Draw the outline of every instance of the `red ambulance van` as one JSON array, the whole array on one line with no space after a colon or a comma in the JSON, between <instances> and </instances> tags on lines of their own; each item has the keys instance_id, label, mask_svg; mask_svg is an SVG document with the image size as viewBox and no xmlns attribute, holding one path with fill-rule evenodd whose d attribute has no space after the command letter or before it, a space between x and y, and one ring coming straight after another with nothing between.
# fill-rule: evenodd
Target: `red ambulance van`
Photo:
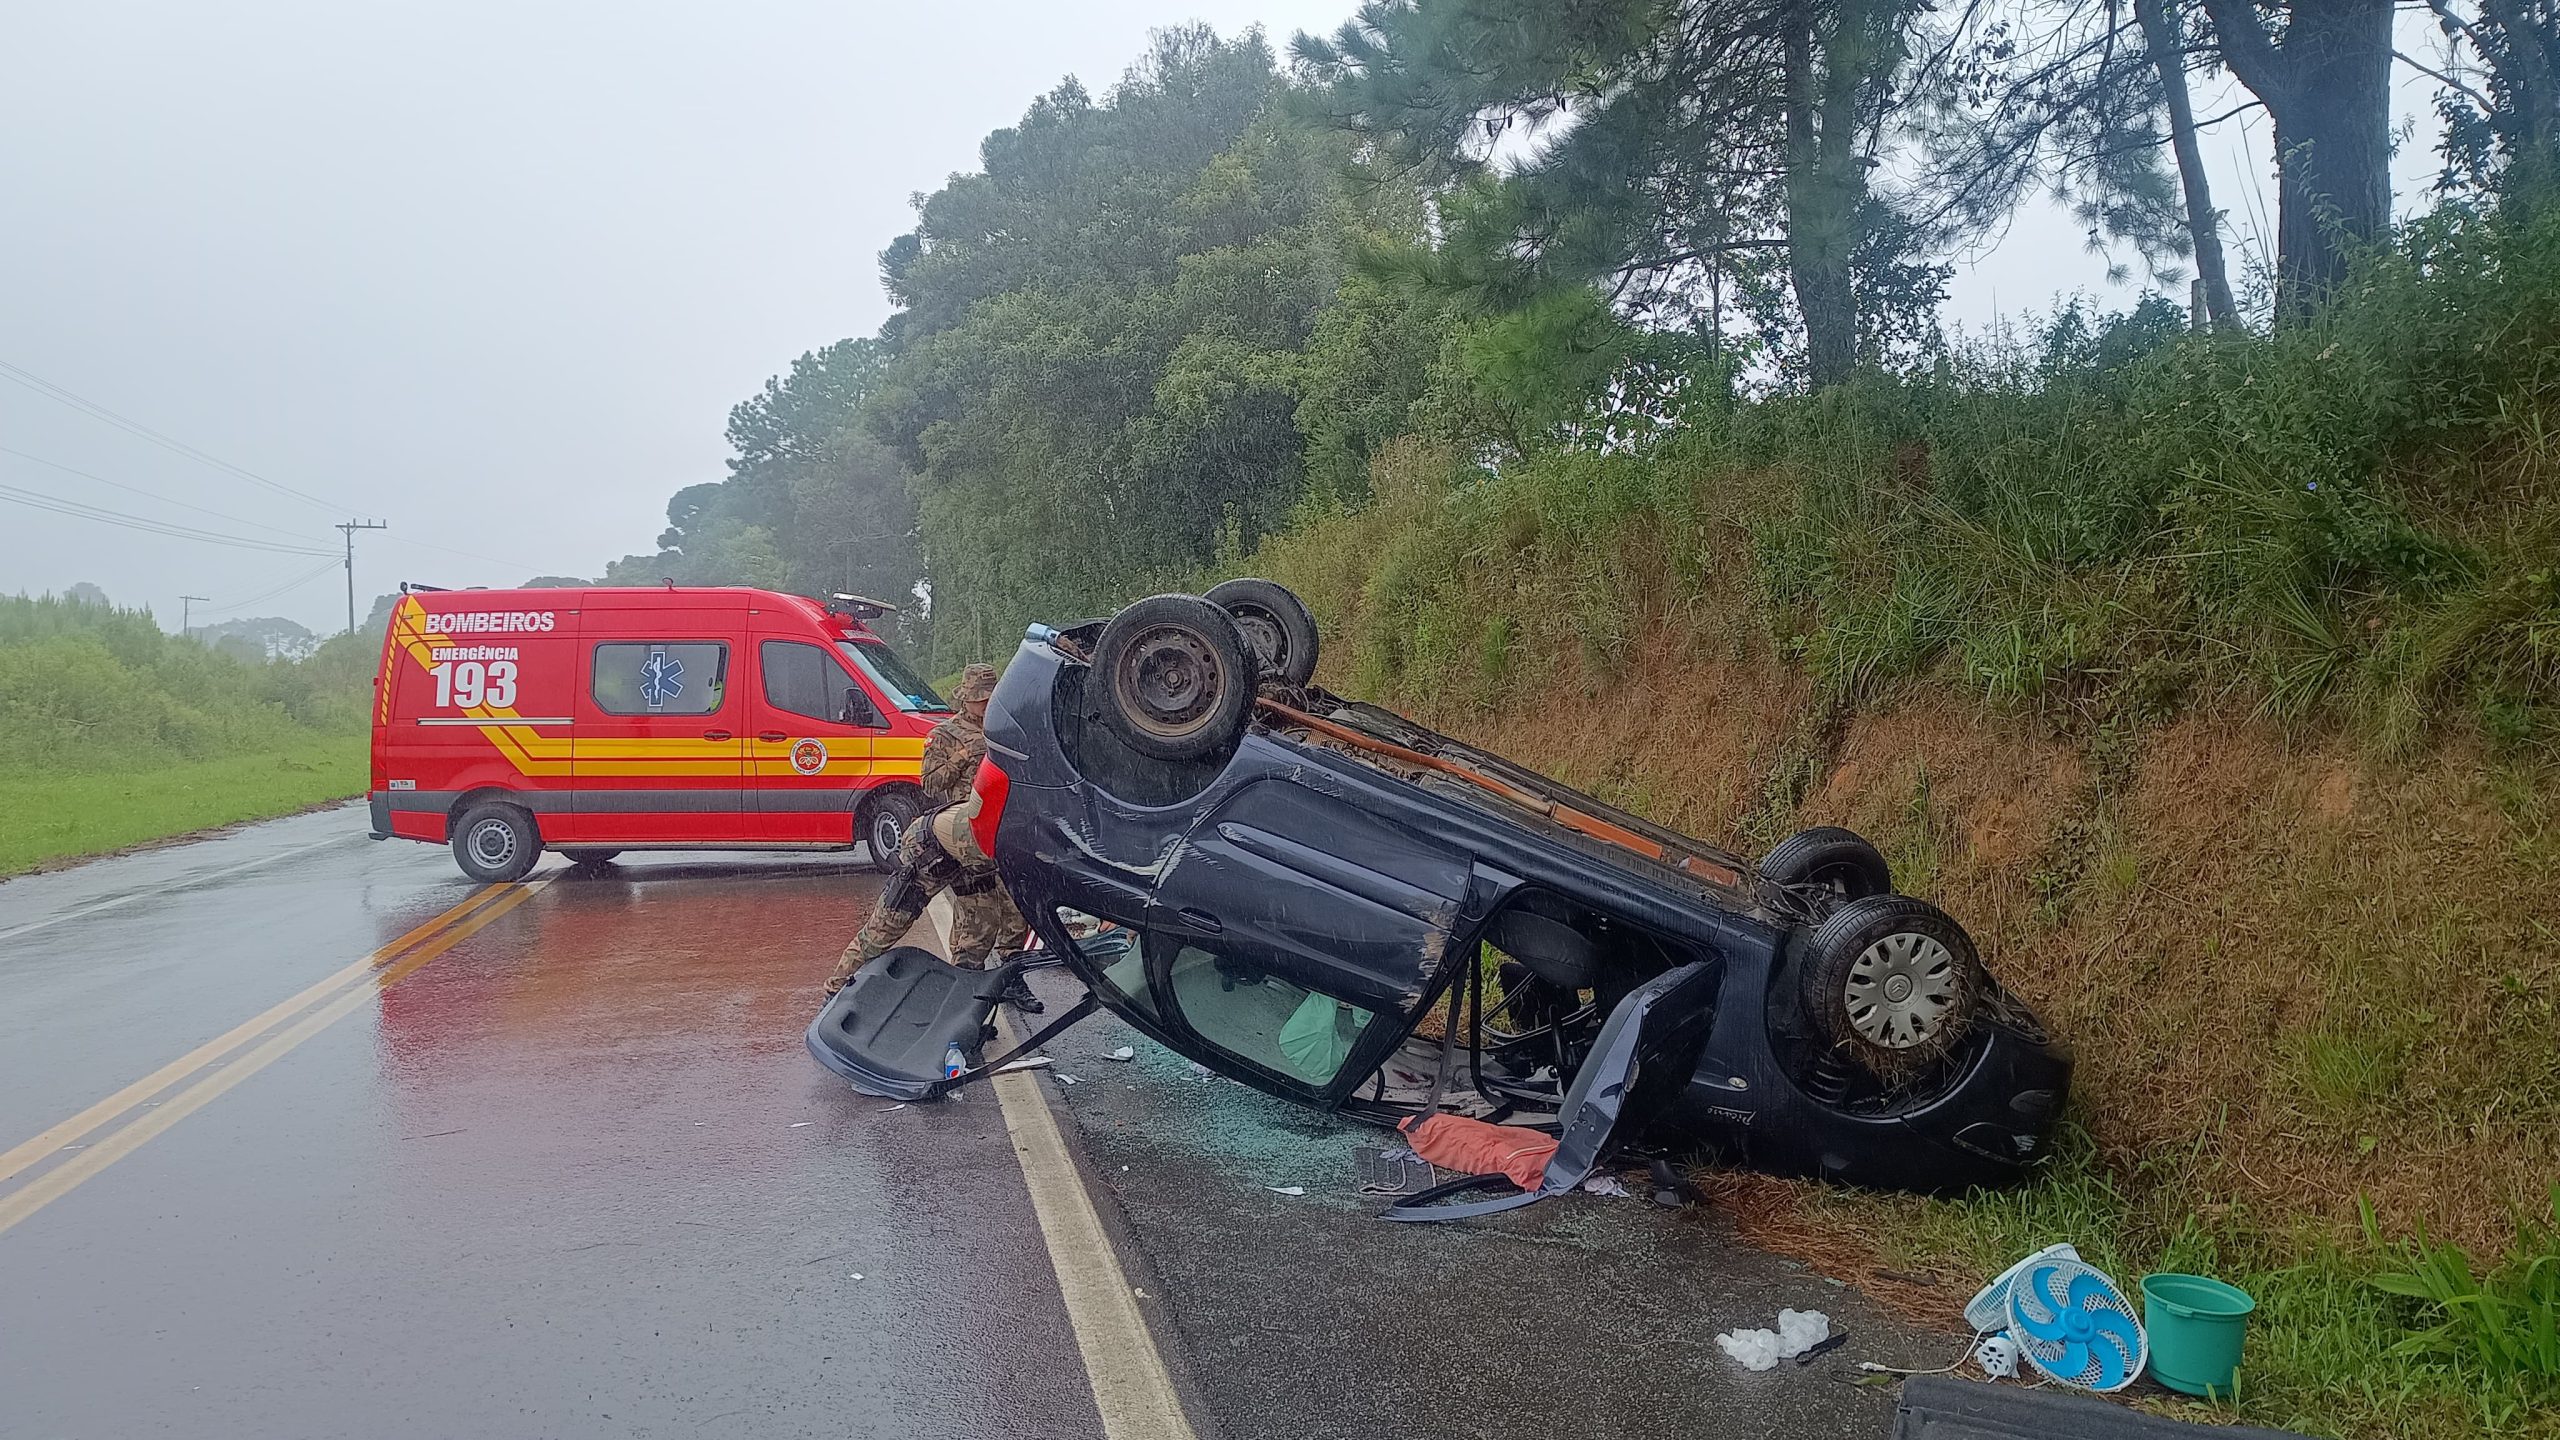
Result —
<instances>
[{"instance_id":1,"label":"red ambulance van","mask_svg":"<svg viewBox=\"0 0 2560 1440\"><path fill-rule=\"evenodd\" d=\"M892 607L844 595L828 603L757 589L656 587L441 591L409 586L393 611L381 657L371 755L371 833L450 845L463 872L482 882L519 879L548 846L579 864L599 864L626 849L847 849L861 842L884 864L906 824L925 808L919 780L925 736L951 709L866 624Z\"/></svg>"}]
</instances>

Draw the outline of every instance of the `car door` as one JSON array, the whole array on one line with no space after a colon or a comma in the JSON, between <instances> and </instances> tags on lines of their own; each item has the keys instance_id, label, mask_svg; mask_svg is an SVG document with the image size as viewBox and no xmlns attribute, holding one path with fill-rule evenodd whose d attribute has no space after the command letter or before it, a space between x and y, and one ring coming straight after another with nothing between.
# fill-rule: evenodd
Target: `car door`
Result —
<instances>
[{"instance_id":1,"label":"car door","mask_svg":"<svg viewBox=\"0 0 2560 1440\"><path fill-rule=\"evenodd\" d=\"M741 638L723 615L674 610L634 613L607 632L587 634L581 646L583 682L571 759L580 840L625 845L713 845L746 840L744 775L746 701L731 678L740 667Z\"/></svg>"},{"instance_id":2,"label":"car door","mask_svg":"<svg viewBox=\"0 0 2560 1440\"><path fill-rule=\"evenodd\" d=\"M753 639L755 676L748 699L752 728L746 758L753 805L746 818L752 838L773 843L852 843L853 813L879 741L890 734L891 724L876 698L830 646L796 636L756 635Z\"/></svg>"},{"instance_id":3,"label":"car door","mask_svg":"<svg viewBox=\"0 0 2560 1440\"><path fill-rule=\"evenodd\" d=\"M1449 847L1290 780L1264 779L1235 792L1191 831L1166 864L1150 906L1148 974L1156 1011L1203 1059L1277 1093L1334 1102L1401 1040L1425 996L1436 987L1469 878L1469 860Z\"/></svg>"}]
</instances>

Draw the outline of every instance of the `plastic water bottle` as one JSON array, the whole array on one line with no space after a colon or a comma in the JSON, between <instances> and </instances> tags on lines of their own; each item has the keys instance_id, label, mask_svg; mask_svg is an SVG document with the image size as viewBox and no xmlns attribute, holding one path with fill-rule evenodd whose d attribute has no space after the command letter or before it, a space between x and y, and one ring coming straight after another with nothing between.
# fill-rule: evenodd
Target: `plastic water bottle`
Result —
<instances>
[{"instance_id":1,"label":"plastic water bottle","mask_svg":"<svg viewBox=\"0 0 2560 1440\"><path fill-rule=\"evenodd\" d=\"M968 1068L966 1057L960 1047L955 1043L947 1046L943 1062L943 1074L946 1079L956 1078L965 1073Z\"/></svg>"}]
</instances>

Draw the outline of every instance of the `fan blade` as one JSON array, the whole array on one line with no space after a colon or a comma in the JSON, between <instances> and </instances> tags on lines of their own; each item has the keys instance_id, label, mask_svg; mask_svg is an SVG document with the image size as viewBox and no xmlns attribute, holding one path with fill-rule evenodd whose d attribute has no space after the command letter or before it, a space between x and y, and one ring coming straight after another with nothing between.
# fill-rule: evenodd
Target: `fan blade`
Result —
<instances>
[{"instance_id":1,"label":"fan blade","mask_svg":"<svg viewBox=\"0 0 2560 1440\"><path fill-rule=\"evenodd\" d=\"M2083 1346L2085 1353L2095 1357L2097 1374L2087 1382L2092 1389L2103 1391L2115 1389L2127 1381L2128 1356L2112 1345Z\"/></svg>"},{"instance_id":2,"label":"fan blade","mask_svg":"<svg viewBox=\"0 0 2560 1440\"><path fill-rule=\"evenodd\" d=\"M2067 1288L2067 1303L2070 1308L2085 1310L2101 1309L2122 1310L2125 1306L2123 1300L2106 1281L2097 1274L2084 1272L2072 1279ZM2100 1305L2092 1306L2089 1302L2093 1299L2100 1301Z\"/></svg>"},{"instance_id":3,"label":"fan blade","mask_svg":"<svg viewBox=\"0 0 2560 1440\"><path fill-rule=\"evenodd\" d=\"M2053 1298L2050 1282L2057 1268L2047 1264L2031 1272L2023 1288L2013 1287L2010 1308L2012 1322L2031 1337L2048 1340L2061 1340L2065 1335L2063 1308ZM2031 1315L2023 1302L2029 1297L2046 1313L2048 1318L2039 1319Z\"/></svg>"},{"instance_id":4,"label":"fan blade","mask_svg":"<svg viewBox=\"0 0 2560 1440\"><path fill-rule=\"evenodd\" d=\"M2143 1333L2138 1322L2130 1315L2115 1310L2102 1310L2093 1313L2091 1318L2093 1335L2107 1337L2127 1355L2140 1353L2144 1347Z\"/></svg>"}]
</instances>

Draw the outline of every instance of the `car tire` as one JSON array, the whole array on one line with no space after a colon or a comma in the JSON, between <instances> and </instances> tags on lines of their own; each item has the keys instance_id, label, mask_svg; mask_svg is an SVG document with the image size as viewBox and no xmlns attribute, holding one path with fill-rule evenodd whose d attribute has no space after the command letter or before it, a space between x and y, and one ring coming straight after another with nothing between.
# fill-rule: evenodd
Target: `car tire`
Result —
<instances>
[{"instance_id":1,"label":"car tire","mask_svg":"<svg viewBox=\"0 0 2560 1440\"><path fill-rule=\"evenodd\" d=\"M1303 686L1314 676L1319 652L1319 638L1312 613L1292 591L1272 581L1251 578L1225 580L1208 591L1204 598L1229 612L1256 653L1261 678L1280 678L1293 687Z\"/></svg>"},{"instance_id":2,"label":"car tire","mask_svg":"<svg viewBox=\"0 0 2560 1440\"><path fill-rule=\"evenodd\" d=\"M1203 758L1233 746L1249 721L1258 675L1255 653L1229 612L1201 597L1168 593L1140 600L1111 618L1096 641L1091 665L1099 686L1101 719L1133 750L1152 759L1175 761Z\"/></svg>"},{"instance_id":3,"label":"car tire","mask_svg":"<svg viewBox=\"0 0 2560 1440\"><path fill-rule=\"evenodd\" d=\"M899 842L909 825L922 814L924 808L920 792L904 785L885 788L865 801L857 811L856 837L869 851L868 863L873 870L885 873L896 868Z\"/></svg>"},{"instance_id":4,"label":"car tire","mask_svg":"<svg viewBox=\"0 0 2560 1440\"><path fill-rule=\"evenodd\" d=\"M561 849L562 856L574 866L585 868L595 868L609 863L621 853L619 849L585 847Z\"/></svg>"},{"instance_id":5,"label":"car tire","mask_svg":"<svg viewBox=\"0 0 2560 1440\"><path fill-rule=\"evenodd\" d=\"M1802 940L1798 958L1798 999L1822 1041L1885 1080L1905 1076L1944 1056L1966 1036L1984 988L1984 970L1970 937L1954 920L1926 902L1904 896L1874 895L1847 900Z\"/></svg>"},{"instance_id":6,"label":"car tire","mask_svg":"<svg viewBox=\"0 0 2560 1440\"><path fill-rule=\"evenodd\" d=\"M460 869L471 879L484 883L506 883L521 879L538 860L544 846L532 815L517 806L504 804L481 804L464 813L454 825L450 844Z\"/></svg>"},{"instance_id":7,"label":"car tire","mask_svg":"<svg viewBox=\"0 0 2560 1440\"><path fill-rule=\"evenodd\" d=\"M1892 893L1893 881L1888 862L1871 842L1844 827L1824 826L1799 831L1779 843L1759 863L1761 877L1787 887L1813 887L1849 900Z\"/></svg>"}]
</instances>

